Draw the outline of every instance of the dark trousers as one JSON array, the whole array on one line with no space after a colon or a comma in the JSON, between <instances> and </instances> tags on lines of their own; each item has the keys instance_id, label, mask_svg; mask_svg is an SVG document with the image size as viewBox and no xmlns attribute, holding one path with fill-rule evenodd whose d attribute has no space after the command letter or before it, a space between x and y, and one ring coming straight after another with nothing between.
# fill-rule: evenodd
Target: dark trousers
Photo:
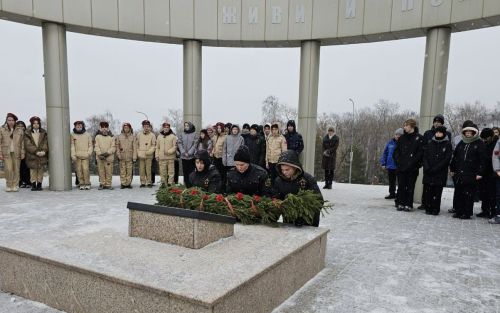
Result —
<instances>
[{"instance_id":1,"label":"dark trousers","mask_svg":"<svg viewBox=\"0 0 500 313\"><path fill-rule=\"evenodd\" d=\"M178 184L179 180L179 160L177 157L174 162L174 183L177 184Z\"/></svg>"},{"instance_id":2,"label":"dark trousers","mask_svg":"<svg viewBox=\"0 0 500 313\"><path fill-rule=\"evenodd\" d=\"M278 164L274 163L268 163L269 165L269 175L271 180L271 184L274 186L275 179L277 178L278 174L276 165Z\"/></svg>"},{"instance_id":3,"label":"dark trousers","mask_svg":"<svg viewBox=\"0 0 500 313\"><path fill-rule=\"evenodd\" d=\"M158 162L155 157L153 157L151 165L151 181L154 185L158 166Z\"/></svg>"},{"instance_id":4,"label":"dark trousers","mask_svg":"<svg viewBox=\"0 0 500 313\"><path fill-rule=\"evenodd\" d=\"M500 213L500 177L497 176L496 179L496 209L495 214L499 215Z\"/></svg>"},{"instance_id":5,"label":"dark trousers","mask_svg":"<svg viewBox=\"0 0 500 313\"><path fill-rule=\"evenodd\" d=\"M458 215L462 216L462 215L470 217L473 215L473 211L474 199L477 188L477 183L469 184L463 184L459 182L455 186L455 193L457 198L456 201L456 206L455 208Z\"/></svg>"},{"instance_id":6,"label":"dark trousers","mask_svg":"<svg viewBox=\"0 0 500 313\"><path fill-rule=\"evenodd\" d=\"M325 168L325 183L327 186L331 186L334 178L334 169L326 170Z\"/></svg>"},{"instance_id":7,"label":"dark trousers","mask_svg":"<svg viewBox=\"0 0 500 313\"><path fill-rule=\"evenodd\" d=\"M20 173L19 186L24 185L31 185L30 170L26 164L25 159L22 159L20 163Z\"/></svg>"},{"instance_id":8,"label":"dark trousers","mask_svg":"<svg viewBox=\"0 0 500 313\"><path fill-rule=\"evenodd\" d=\"M389 194L393 196L397 195L396 194L396 188L397 174L397 170L395 169L387 169L388 176L389 180Z\"/></svg>"},{"instance_id":9,"label":"dark trousers","mask_svg":"<svg viewBox=\"0 0 500 313\"><path fill-rule=\"evenodd\" d=\"M398 182L397 203L398 205L407 206L413 208L413 201L415 184L419 173L417 169L416 171L407 172L401 173L403 172L398 172L397 178Z\"/></svg>"},{"instance_id":10,"label":"dark trousers","mask_svg":"<svg viewBox=\"0 0 500 313\"><path fill-rule=\"evenodd\" d=\"M490 219L496 215L496 179L493 175L492 177L483 177L479 182L480 194L482 203L481 206L481 210L489 215Z\"/></svg>"},{"instance_id":11,"label":"dark trousers","mask_svg":"<svg viewBox=\"0 0 500 313\"><path fill-rule=\"evenodd\" d=\"M426 212L434 214L439 214L440 210L441 198L442 196L443 186L439 186L424 184L424 188L423 191L425 195L425 199L423 196L423 199L427 205L426 208Z\"/></svg>"},{"instance_id":12,"label":"dark trousers","mask_svg":"<svg viewBox=\"0 0 500 313\"><path fill-rule=\"evenodd\" d=\"M453 182L455 189L454 187L453 200L453 204L452 208L456 210L458 203L457 205L458 195L456 188L457 182L454 176L453 178Z\"/></svg>"},{"instance_id":13,"label":"dark trousers","mask_svg":"<svg viewBox=\"0 0 500 313\"><path fill-rule=\"evenodd\" d=\"M193 159L188 160L182 159L182 163L184 182L185 186L188 188L192 187L192 185L189 178L189 174L193 172L195 169L195 160Z\"/></svg>"},{"instance_id":14,"label":"dark trousers","mask_svg":"<svg viewBox=\"0 0 500 313\"><path fill-rule=\"evenodd\" d=\"M223 165L222 158L214 158L213 163L216 168L218 171L221 177L222 192L224 193L225 192L226 184L226 178L227 176L226 167Z\"/></svg>"}]
</instances>

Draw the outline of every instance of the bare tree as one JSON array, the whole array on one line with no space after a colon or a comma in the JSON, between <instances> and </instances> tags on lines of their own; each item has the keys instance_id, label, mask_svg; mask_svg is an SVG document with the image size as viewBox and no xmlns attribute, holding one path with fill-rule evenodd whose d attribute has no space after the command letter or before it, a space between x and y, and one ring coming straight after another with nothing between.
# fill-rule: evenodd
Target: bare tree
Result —
<instances>
[{"instance_id":1,"label":"bare tree","mask_svg":"<svg viewBox=\"0 0 500 313\"><path fill-rule=\"evenodd\" d=\"M163 117L163 119L169 123L170 123L171 127L172 130L177 134L178 134L183 131L183 114L182 110L178 109L168 109L168 115Z\"/></svg>"}]
</instances>

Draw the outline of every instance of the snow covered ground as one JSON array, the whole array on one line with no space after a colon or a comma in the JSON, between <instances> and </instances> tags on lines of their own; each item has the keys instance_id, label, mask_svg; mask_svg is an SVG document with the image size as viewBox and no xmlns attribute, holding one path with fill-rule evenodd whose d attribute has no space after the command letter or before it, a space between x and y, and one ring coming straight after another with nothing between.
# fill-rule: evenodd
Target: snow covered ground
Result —
<instances>
[{"instance_id":1,"label":"snow covered ground","mask_svg":"<svg viewBox=\"0 0 500 313\"><path fill-rule=\"evenodd\" d=\"M335 210L321 220L321 226L330 228L326 265L323 271L277 309L274 313L293 312L366 312L377 313L394 312L437 313L445 312L456 313L463 312L500 313L500 225L489 225L486 219L459 220L451 218L447 210L451 206L452 190L444 190L441 216L428 216L419 210L409 213L396 211L392 201L382 199L387 193L387 187L381 186L334 184L333 189L324 192L325 197L335 204ZM2 193L2 201L19 201L19 205L37 205L37 199L71 207L85 202L93 207L101 205L122 205L128 200L153 203L152 189L135 188L131 190L96 191L76 191L59 193L22 190L18 193ZM0 313L54 313L58 311L28 300L0 292ZM0 189L4 189L5 183L1 180ZM120 185L116 176L113 184ZM0 203L0 217L3 211Z\"/></svg>"}]
</instances>

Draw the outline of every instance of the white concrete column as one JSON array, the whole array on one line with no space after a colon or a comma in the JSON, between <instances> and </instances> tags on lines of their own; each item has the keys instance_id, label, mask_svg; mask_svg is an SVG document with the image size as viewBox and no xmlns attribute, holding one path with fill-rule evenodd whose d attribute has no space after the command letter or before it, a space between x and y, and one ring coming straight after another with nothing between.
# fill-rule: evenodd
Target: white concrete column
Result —
<instances>
[{"instance_id":1,"label":"white concrete column","mask_svg":"<svg viewBox=\"0 0 500 313\"><path fill-rule=\"evenodd\" d=\"M304 150L301 154L301 160L304 170L314 176L315 152L317 117L318 86L319 76L320 52L320 43L317 41L303 41L301 47L300 76L298 114L298 131L302 134L304 142Z\"/></svg>"},{"instance_id":2,"label":"white concrete column","mask_svg":"<svg viewBox=\"0 0 500 313\"><path fill-rule=\"evenodd\" d=\"M185 40L183 44L183 113L184 121L191 121L195 126L197 130L200 130L202 126L202 45L200 41L194 40Z\"/></svg>"},{"instance_id":3,"label":"white concrete column","mask_svg":"<svg viewBox=\"0 0 500 313\"><path fill-rule=\"evenodd\" d=\"M70 135L70 126L69 103L68 80L66 39L66 31L65 26L54 23L42 23L44 66L45 91L46 103L47 125L49 148L49 172L50 190L57 191L71 190L71 180Z\"/></svg>"},{"instance_id":4,"label":"white concrete column","mask_svg":"<svg viewBox=\"0 0 500 313\"><path fill-rule=\"evenodd\" d=\"M427 31L426 45L424 69L420 111L419 129L421 134L432 127L432 119L438 114L443 114L444 110L447 80L449 55L450 50L451 28L434 28ZM421 202L421 197L423 188L422 183L423 174L421 169L416 185L414 198L416 202Z\"/></svg>"}]
</instances>

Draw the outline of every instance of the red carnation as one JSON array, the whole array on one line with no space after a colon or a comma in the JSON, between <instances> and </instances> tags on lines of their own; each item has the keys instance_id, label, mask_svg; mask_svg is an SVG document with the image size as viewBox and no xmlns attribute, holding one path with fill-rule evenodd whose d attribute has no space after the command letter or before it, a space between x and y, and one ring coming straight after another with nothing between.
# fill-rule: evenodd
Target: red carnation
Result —
<instances>
[{"instance_id":1,"label":"red carnation","mask_svg":"<svg viewBox=\"0 0 500 313\"><path fill-rule=\"evenodd\" d=\"M256 202L259 202L261 199L261 197L257 195L254 195L253 198Z\"/></svg>"},{"instance_id":2,"label":"red carnation","mask_svg":"<svg viewBox=\"0 0 500 313\"><path fill-rule=\"evenodd\" d=\"M209 199L209 196L205 194L203 197L203 200L205 200Z\"/></svg>"},{"instance_id":3,"label":"red carnation","mask_svg":"<svg viewBox=\"0 0 500 313\"><path fill-rule=\"evenodd\" d=\"M223 202L224 200L224 196L220 194L218 194L217 196L216 194L215 200L219 202Z\"/></svg>"},{"instance_id":4,"label":"red carnation","mask_svg":"<svg viewBox=\"0 0 500 313\"><path fill-rule=\"evenodd\" d=\"M199 193L198 190L195 189L191 191L190 194L193 195L197 195Z\"/></svg>"},{"instance_id":5,"label":"red carnation","mask_svg":"<svg viewBox=\"0 0 500 313\"><path fill-rule=\"evenodd\" d=\"M241 192L238 192L236 195L236 199L240 201L243 200L244 196Z\"/></svg>"},{"instance_id":6,"label":"red carnation","mask_svg":"<svg viewBox=\"0 0 500 313\"><path fill-rule=\"evenodd\" d=\"M182 190L175 188L173 189L171 189L172 194L173 193L180 194L182 193Z\"/></svg>"}]
</instances>

